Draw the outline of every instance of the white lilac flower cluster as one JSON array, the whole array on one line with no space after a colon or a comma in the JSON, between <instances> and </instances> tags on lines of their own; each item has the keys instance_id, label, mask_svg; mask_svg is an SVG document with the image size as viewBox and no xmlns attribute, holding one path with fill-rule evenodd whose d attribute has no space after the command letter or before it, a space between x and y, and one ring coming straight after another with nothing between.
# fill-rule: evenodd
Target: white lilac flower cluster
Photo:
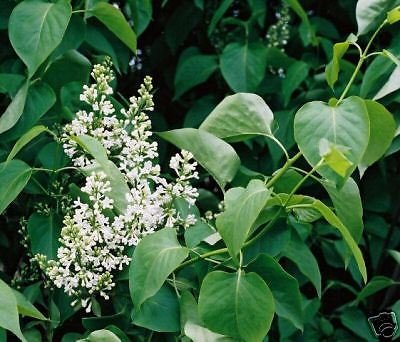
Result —
<instances>
[{"instance_id":1,"label":"white lilac flower cluster","mask_svg":"<svg viewBox=\"0 0 400 342\"><path fill-rule=\"evenodd\" d=\"M187 227L194 224L197 220L191 215L182 219L174 206L174 199L183 198L192 206L198 195L197 189L191 186L190 181L197 178L196 165L190 152L184 151L171 158L170 166L177 175L175 182L169 182L160 175L160 166L155 162L158 157L157 143L151 140L151 121L146 113L153 110L152 82L150 77L146 77L138 92L138 96L131 97L129 107L120 110L118 116L110 98L113 91L109 84L113 79L110 60L102 64L95 65L92 73L95 83L84 88L80 98L87 108L76 113L76 118L66 127L62 138L64 150L76 166L87 170L96 170L94 158L81 148L71 137L85 134L96 138L102 143L108 155L124 176L130 190L126 195L127 207L123 213L115 213L111 196L111 186L106 174L101 171L91 172L86 178L86 183L80 190L90 198L87 203L78 198L74 203L72 213L65 217L60 239L60 247L57 254L58 260L48 260L42 255L36 255L36 259L53 284L59 288L63 288L67 294L76 298L87 311L91 311L91 299L97 294L108 300L109 292L115 285L113 278L113 271L120 270L131 261L126 252L129 246L137 245L142 237L164 227Z\"/></svg>"}]
</instances>

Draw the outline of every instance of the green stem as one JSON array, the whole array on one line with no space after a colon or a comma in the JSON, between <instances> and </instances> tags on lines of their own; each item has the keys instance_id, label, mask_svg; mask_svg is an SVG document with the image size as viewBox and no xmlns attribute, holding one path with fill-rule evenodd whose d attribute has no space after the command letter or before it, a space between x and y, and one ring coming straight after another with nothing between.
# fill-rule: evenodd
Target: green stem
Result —
<instances>
[{"instance_id":1,"label":"green stem","mask_svg":"<svg viewBox=\"0 0 400 342\"><path fill-rule=\"evenodd\" d=\"M384 20L371 37L368 43L357 64L356 68L353 73L349 81L339 99L337 103L337 105L339 105L347 94L357 75L367 56L368 51L373 41L376 37L380 30L386 25L387 21L388 20Z\"/></svg>"},{"instance_id":2,"label":"green stem","mask_svg":"<svg viewBox=\"0 0 400 342\"><path fill-rule=\"evenodd\" d=\"M289 197L284 206L280 207L276 214L272 219L260 232L250 239L244 243L243 248L247 248L264 235L275 223L277 221L288 202L290 198L294 193L315 170L321 165L322 161L321 161L298 183L289 195ZM179 270L200 260L205 259L211 256L228 253L228 247L208 252L186 261L181 264L175 271L179 271ZM302 154L300 151L295 156L287 160L285 164L267 183L267 187L268 187L275 183L286 171Z\"/></svg>"},{"instance_id":3,"label":"green stem","mask_svg":"<svg viewBox=\"0 0 400 342\"><path fill-rule=\"evenodd\" d=\"M281 149L284 154L286 158L286 160L288 160L290 159L288 153L286 149L283 145L275 136L271 135L266 135L264 136L270 139L275 142L277 146Z\"/></svg>"},{"instance_id":4,"label":"green stem","mask_svg":"<svg viewBox=\"0 0 400 342\"><path fill-rule=\"evenodd\" d=\"M266 184L266 185L268 188L272 186L294 163L297 159L299 159L302 154L303 153L299 152L293 157L288 159L285 163L282 168L277 171L274 175Z\"/></svg>"},{"instance_id":5,"label":"green stem","mask_svg":"<svg viewBox=\"0 0 400 342\"><path fill-rule=\"evenodd\" d=\"M303 178L297 183L288 196L283 207L285 207L286 208L290 200L297 191L309 177L311 177L314 172L320 167L323 165L324 159L321 159Z\"/></svg>"},{"instance_id":6,"label":"green stem","mask_svg":"<svg viewBox=\"0 0 400 342\"><path fill-rule=\"evenodd\" d=\"M208 252L191 259L188 260L182 263L175 271L175 272L202 259L208 258L208 257L216 255L228 253L228 248L224 248L220 249Z\"/></svg>"}]
</instances>

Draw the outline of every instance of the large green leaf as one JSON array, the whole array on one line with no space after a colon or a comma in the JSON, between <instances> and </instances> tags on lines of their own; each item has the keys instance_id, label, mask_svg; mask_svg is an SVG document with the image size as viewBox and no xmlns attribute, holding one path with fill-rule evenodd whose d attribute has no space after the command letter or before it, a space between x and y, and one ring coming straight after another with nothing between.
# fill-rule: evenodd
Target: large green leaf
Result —
<instances>
[{"instance_id":1,"label":"large green leaf","mask_svg":"<svg viewBox=\"0 0 400 342\"><path fill-rule=\"evenodd\" d=\"M124 177L115 164L108 160L107 153L105 149L99 141L92 137L85 135L77 137L72 138L83 148L94 157L101 169L106 175L111 184L111 191L108 196L114 200L114 206L119 212L123 212L127 206L127 201L126 196L129 192L129 188Z\"/></svg>"},{"instance_id":2,"label":"large green leaf","mask_svg":"<svg viewBox=\"0 0 400 342\"><path fill-rule=\"evenodd\" d=\"M319 211L328 223L339 230L347 246L353 254L359 270L365 282L367 281L367 272L364 260L360 249L347 228L337 216L333 212L330 208L320 201L316 199L311 205L305 205L315 209Z\"/></svg>"},{"instance_id":3,"label":"large green leaf","mask_svg":"<svg viewBox=\"0 0 400 342\"><path fill-rule=\"evenodd\" d=\"M214 72L218 67L218 63L217 56L213 55L205 55L195 54L197 55L190 56L179 63L175 74L175 78L174 82L175 88L175 92L174 99L179 98L181 95L195 86L200 84L206 81Z\"/></svg>"},{"instance_id":4,"label":"large green leaf","mask_svg":"<svg viewBox=\"0 0 400 342\"><path fill-rule=\"evenodd\" d=\"M208 36L211 36L218 23L222 18L233 2L233 0L223 0L215 11L208 27L207 32Z\"/></svg>"},{"instance_id":5,"label":"large green leaf","mask_svg":"<svg viewBox=\"0 0 400 342\"><path fill-rule=\"evenodd\" d=\"M215 333L204 327L204 324L199 317L198 312L198 306L196 301L192 294L188 291L184 291L181 295L180 300L180 307L181 311L180 314L181 326L185 335L195 342L202 342L231 341L228 337Z\"/></svg>"},{"instance_id":6,"label":"large green leaf","mask_svg":"<svg viewBox=\"0 0 400 342\"><path fill-rule=\"evenodd\" d=\"M384 276L374 276L368 283L358 294L356 300L357 302L361 301L370 296L382 290L391 286L399 286L400 282L389 278Z\"/></svg>"},{"instance_id":7,"label":"large green leaf","mask_svg":"<svg viewBox=\"0 0 400 342\"><path fill-rule=\"evenodd\" d=\"M149 24L152 18L153 9L152 0L128 0L132 10L132 16L134 24L135 31L138 36L143 33Z\"/></svg>"},{"instance_id":8,"label":"large green leaf","mask_svg":"<svg viewBox=\"0 0 400 342\"><path fill-rule=\"evenodd\" d=\"M222 188L233 179L240 165L240 160L235 151L231 146L219 138L203 130L188 128L184 128L158 133L160 137L170 142L180 148L191 152L202 167L206 169Z\"/></svg>"},{"instance_id":9,"label":"large green leaf","mask_svg":"<svg viewBox=\"0 0 400 342\"><path fill-rule=\"evenodd\" d=\"M370 139L366 150L361 161L361 167L368 167L381 158L389 148L396 132L396 123L392 115L384 106L377 102L372 100L365 100L365 104L367 108L370 124Z\"/></svg>"},{"instance_id":10,"label":"large green leaf","mask_svg":"<svg viewBox=\"0 0 400 342\"><path fill-rule=\"evenodd\" d=\"M36 124L39 119L53 106L56 100L56 96L54 92L46 83L41 82L37 82L30 86L23 113L14 127L2 134L1 139L3 141L10 141L18 139Z\"/></svg>"},{"instance_id":11,"label":"large green leaf","mask_svg":"<svg viewBox=\"0 0 400 342\"><path fill-rule=\"evenodd\" d=\"M12 46L18 55L28 67L29 76L32 76L38 68L46 59L50 54L60 43L63 37L69 22L72 12L71 3L67 0L61 0L52 3L41 1L24 1L15 7L10 17L9 24L9 36Z\"/></svg>"},{"instance_id":12,"label":"large green leaf","mask_svg":"<svg viewBox=\"0 0 400 342\"><path fill-rule=\"evenodd\" d=\"M11 161L0 163L0 187L2 190L0 193L0 215L7 207L18 195L23 189L26 185L30 178L32 173L32 169L24 162L20 160L11 160Z\"/></svg>"},{"instance_id":13,"label":"large green leaf","mask_svg":"<svg viewBox=\"0 0 400 342\"><path fill-rule=\"evenodd\" d=\"M356 16L358 28L358 35L365 34L372 30L377 28L383 21L386 17L386 12L390 10L396 6L400 4L400 0L358 0L356 7Z\"/></svg>"},{"instance_id":14,"label":"large green leaf","mask_svg":"<svg viewBox=\"0 0 400 342\"><path fill-rule=\"evenodd\" d=\"M238 93L224 98L206 118L199 128L207 131L218 137L230 142L241 141L256 135L264 135L268 136L272 135L271 126L273 119L273 114L270 108L261 97L255 94L247 93Z\"/></svg>"},{"instance_id":15,"label":"large green leaf","mask_svg":"<svg viewBox=\"0 0 400 342\"><path fill-rule=\"evenodd\" d=\"M323 166L317 170L323 176L337 183L342 182L350 175L361 161L367 147L369 139L369 119L367 110L363 100L354 96L346 99L338 105L332 106L326 103L318 101L310 102L301 107L295 116L294 127L295 138L301 151L309 163L314 166L319 162L321 158L319 148L321 140L325 139L336 146L344 149L346 158L353 164L347 171L346 177L342 178L328 166Z\"/></svg>"},{"instance_id":16,"label":"large green leaf","mask_svg":"<svg viewBox=\"0 0 400 342\"><path fill-rule=\"evenodd\" d=\"M15 95L25 79L24 75L9 73L0 73L0 93L7 93L11 96Z\"/></svg>"},{"instance_id":17,"label":"large green leaf","mask_svg":"<svg viewBox=\"0 0 400 342\"><path fill-rule=\"evenodd\" d=\"M176 268L188 255L188 249L180 245L177 239L175 229L165 228L147 236L139 243L134 252L130 266L129 275L129 282L130 292L135 310L140 310L143 303L149 298L155 295L159 290L170 273L172 273Z\"/></svg>"},{"instance_id":18,"label":"large green leaf","mask_svg":"<svg viewBox=\"0 0 400 342\"><path fill-rule=\"evenodd\" d=\"M348 49L351 43L347 41L345 42L336 43L333 47L333 56L331 61L327 65L325 70L325 74L328 85L332 88L338 79L338 77L340 69L340 61Z\"/></svg>"},{"instance_id":19,"label":"large green leaf","mask_svg":"<svg viewBox=\"0 0 400 342\"><path fill-rule=\"evenodd\" d=\"M308 34L306 38L305 43L312 43L312 45L317 45L318 41L316 36L314 27L311 25L310 21L306 12L302 6L299 0L284 0L299 17L302 21L303 24L307 30L306 34Z\"/></svg>"},{"instance_id":20,"label":"large green leaf","mask_svg":"<svg viewBox=\"0 0 400 342\"><path fill-rule=\"evenodd\" d=\"M17 93L9 105L6 110L0 117L0 134L8 130L14 126L17 122L21 116L24 110L28 93L29 83L27 80L22 86Z\"/></svg>"},{"instance_id":21,"label":"large green leaf","mask_svg":"<svg viewBox=\"0 0 400 342\"><path fill-rule=\"evenodd\" d=\"M303 312L302 308L301 295L298 282L295 278L286 272L274 258L266 254L260 254L257 259L246 268L249 272L254 272L261 276L267 284L271 290L274 298L276 309L276 314L289 320L299 329L303 330Z\"/></svg>"},{"instance_id":22,"label":"large green leaf","mask_svg":"<svg viewBox=\"0 0 400 342\"><path fill-rule=\"evenodd\" d=\"M91 14L92 14L99 20L125 44L132 52L136 53L136 46L137 42L136 36L134 32L129 24L124 17L121 11L112 5L104 2L98 2L94 7L90 9Z\"/></svg>"},{"instance_id":23,"label":"large green leaf","mask_svg":"<svg viewBox=\"0 0 400 342\"><path fill-rule=\"evenodd\" d=\"M220 66L222 74L224 78L232 90L236 92L255 92L258 86L264 78L267 64L267 48L261 43L256 43L244 44L235 42L227 45L220 56Z\"/></svg>"},{"instance_id":24,"label":"large green leaf","mask_svg":"<svg viewBox=\"0 0 400 342\"><path fill-rule=\"evenodd\" d=\"M79 340L77 342L81 341L82 342L87 342L85 341L92 342L121 342L121 340L119 337L109 330L105 329L101 329L91 332L87 337L87 338Z\"/></svg>"},{"instance_id":25,"label":"large green leaf","mask_svg":"<svg viewBox=\"0 0 400 342\"><path fill-rule=\"evenodd\" d=\"M180 330L179 313L179 302L175 291L164 284L155 295L147 299L141 306L140 310L136 310L133 314L133 323L137 325L154 331L163 332L176 332Z\"/></svg>"},{"instance_id":26,"label":"large green leaf","mask_svg":"<svg viewBox=\"0 0 400 342\"><path fill-rule=\"evenodd\" d=\"M38 125L40 126L35 126L19 138L18 140L13 147L7 158L7 162L8 161L14 158L17 153L26 145L36 137L43 132L47 131L48 132L52 132L46 127L42 125Z\"/></svg>"},{"instance_id":27,"label":"large green leaf","mask_svg":"<svg viewBox=\"0 0 400 342\"><path fill-rule=\"evenodd\" d=\"M21 293L13 289L13 293L16 299L18 312L21 315L31 317L40 320L47 320L47 318Z\"/></svg>"},{"instance_id":28,"label":"large green leaf","mask_svg":"<svg viewBox=\"0 0 400 342\"><path fill-rule=\"evenodd\" d=\"M271 195L271 191L266 187L264 182L260 180L252 180L244 191L236 199L233 204L228 207L226 211L219 215L216 220L216 224L217 228L229 250L230 254L235 260L249 234L250 230L261 212L264 208Z\"/></svg>"},{"instance_id":29,"label":"large green leaf","mask_svg":"<svg viewBox=\"0 0 400 342\"><path fill-rule=\"evenodd\" d=\"M288 258L296 264L298 268L311 282L314 286L317 291L318 296L321 297L321 276L318 264L314 256L307 245L303 242L297 233L293 231L291 240L283 252L283 255Z\"/></svg>"},{"instance_id":30,"label":"large green leaf","mask_svg":"<svg viewBox=\"0 0 400 342\"><path fill-rule=\"evenodd\" d=\"M18 313L17 305L17 301L14 295L13 291L4 281L0 279L0 327L10 331L23 341L26 341L20 329Z\"/></svg>"},{"instance_id":31,"label":"large green leaf","mask_svg":"<svg viewBox=\"0 0 400 342\"><path fill-rule=\"evenodd\" d=\"M322 184L328 193L333 203L337 216L348 229L351 235L356 242L359 242L362 236L363 228L363 211L360 193L356 182L350 177L344 184L341 189L337 189L335 185L329 182L323 181Z\"/></svg>"},{"instance_id":32,"label":"large green leaf","mask_svg":"<svg viewBox=\"0 0 400 342\"><path fill-rule=\"evenodd\" d=\"M396 67L390 75L388 79L375 95L372 99L377 100L384 97L389 94L390 94L399 89L400 89L400 80L399 82L400 76L400 66L396 66Z\"/></svg>"},{"instance_id":33,"label":"large green leaf","mask_svg":"<svg viewBox=\"0 0 400 342\"><path fill-rule=\"evenodd\" d=\"M236 273L228 273L220 271L215 271L207 274L203 281L200 291L198 308L200 317L208 329L218 333L238 338L247 341L261 341L268 332L270 328L274 314L275 308L274 300L271 291L261 277L255 273L244 273L241 269Z\"/></svg>"},{"instance_id":34,"label":"large green leaf","mask_svg":"<svg viewBox=\"0 0 400 342\"><path fill-rule=\"evenodd\" d=\"M36 213L33 213L29 218L27 227L30 239L31 245L31 249L33 254L42 254L46 255L48 259L53 259L53 260L57 258L57 250L59 246L59 239L61 231L62 223L61 219L54 213L50 213L49 215L45 215Z\"/></svg>"},{"instance_id":35,"label":"large green leaf","mask_svg":"<svg viewBox=\"0 0 400 342\"><path fill-rule=\"evenodd\" d=\"M299 87L302 83L307 77L309 72L309 68L308 64L302 61L296 61L287 69L285 78L282 81L282 93L284 105L286 107L288 106L290 99L292 95Z\"/></svg>"}]
</instances>

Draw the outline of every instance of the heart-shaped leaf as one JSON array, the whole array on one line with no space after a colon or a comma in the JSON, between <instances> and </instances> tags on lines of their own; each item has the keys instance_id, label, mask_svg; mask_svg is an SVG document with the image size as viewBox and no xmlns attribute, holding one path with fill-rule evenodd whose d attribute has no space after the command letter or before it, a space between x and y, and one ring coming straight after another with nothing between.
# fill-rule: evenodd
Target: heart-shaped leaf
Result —
<instances>
[{"instance_id":1,"label":"heart-shaped leaf","mask_svg":"<svg viewBox=\"0 0 400 342\"><path fill-rule=\"evenodd\" d=\"M273 114L271 110L262 98L256 94L246 93L239 93L227 97L218 104L201 125L199 129L205 130L220 138L230 142L235 142L244 140L256 135L264 135L268 136L272 135L271 126L273 119Z\"/></svg>"},{"instance_id":2,"label":"heart-shaped leaf","mask_svg":"<svg viewBox=\"0 0 400 342\"><path fill-rule=\"evenodd\" d=\"M235 151L230 145L214 135L203 130L187 128L157 133L160 137L170 142L180 148L191 152L200 165L206 169L222 188L233 179L240 165L240 160Z\"/></svg>"},{"instance_id":3,"label":"heart-shaped leaf","mask_svg":"<svg viewBox=\"0 0 400 342\"><path fill-rule=\"evenodd\" d=\"M217 228L228 248L230 255L235 259L247 238L251 228L256 221L258 216L264 208L271 195L271 191L266 187L263 181L259 180L251 180L246 189L240 193L240 194L232 204L228 206L226 211L225 211L217 217L216 224Z\"/></svg>"},{"instance_id":4,"label":"heart-shaped leaf","mask_svg":"<svg viewBox=\"0 0 400 342\"><path fill-rule=\"evenodd\" d=\"M208 329L218 333L238 338L247 341L261 341L265 336L270 328L274 314L275 308L274 300L271 291L261 277L255 273L245 273L240 270L236 273L228 273L220 271L215 271L207 274L203 281L200 291L198 308L200 317Z\"/></svg>"},{"instance_id":5,"label":"heart-shaped leaf","mask_svg":"<svg viewBox=\"0 0 400 342\"><path fill-rule=\"evenodd\" d=\"M256 43L244 44L235 42L227 45L220 56L220 66L222 75L233 91L238 92L254 92L265 76L265 72L267 64L267 49L263 43Z\"/></svg>"},{"instance_id":6,"label":"heart-shaped leaf","mask_svg":"<svg viewBox=\"0 0 400 342\"><path fill-rule=\"evenodd\" d=\"M319 173L326 178L338 183L343 183L360 163L368 145L369 137L369 119L367 109L363 100L354 96L346 99L337 105L331 106L326 103L318 101L310 102L301 107L295 116L294 125L294 131L295 139L300 149L304 156L311 165L315 166L321 159L319 148L320 141L324 139L337 146L339 146L347 150L346 157L353 165L347 169L345 178L340 176L328 166L323 166L318 169Z\"/></svg>"},{"instance_id":7,"label":"heart-shaped leaf","mask_svg":"<svg viewBox=\"0 0 400 342\"><path fill-rule=\"evenodd\" d=\"M52 3L41 1L23 1L15 7L10 17L9 24L9 37L12 45L17 54L28 67L29 76L32 76L38 68L46 59L55 48L60 44L68 25L72 12L71 3L67 0L61 0Z\"/></svg>"},{"instance_id":8,"label":"heart-shaped leaf","mask_svg":"<svg viewBox=\"0 0 400 342\"><path fill-rule=\"evenodd\" d=\"M188 255L188 249L180 245L177 238L175 229L165 228L143 238L136 248L133 255L129 273L129 284L131 297L136 311L139 310L145 300L155 295L159 290L170 273L172 273L176 268Z\"/></svg>"}]
</instances>

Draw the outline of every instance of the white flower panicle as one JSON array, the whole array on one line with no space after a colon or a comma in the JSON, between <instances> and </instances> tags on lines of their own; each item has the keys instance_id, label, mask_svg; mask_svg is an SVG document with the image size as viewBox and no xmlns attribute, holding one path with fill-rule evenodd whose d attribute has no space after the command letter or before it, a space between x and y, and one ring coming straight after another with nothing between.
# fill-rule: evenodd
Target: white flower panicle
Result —
<instances>
[{"instance_id":1,"label":"white flower panicle","mask_svg":"<svg viewBox=\"0 0 400 342\"><path fill-rule=\"evenodd\" d=\"M42 255L36 255L36 260L55 286L63 289L67 294L75 297L87 311L91 311L91 298L98 294L107 300L109 291L115 286L114 273L129 263L130 259L127 255L127 247L137 245L144 236L164 227L181 227L186 228L196 223L194 214L182 219L174 206L174 199L182 198L193 206L198 195L197 189L191 186L190 181L199 177L196 169L197 163L192 161L193 155L185 150L171 158L170 166L177 175L176 182L169 182L161 176L160 166L155 162L158 157L157 143L151 140L151 121L146 113L154 110L152 79L147 76L138 91L138 96L129 98L129 108L120 110L117 114L110 98L113 91L109 84L114 78L111 68L111 63L108 58L105 63L94 66L92 74L95 83L89 86L84 86L80 99L89 109L78 111L74 120L66 126L62 138L64 150L72 160L75 166L90 170L94 163L93 157L84 151L71 137L89 135L99 140L106 150L109 158L116 165L123 175L130 189L126 195L127 207L123 213L116 214L111 196L111 185L105 173L97 171L90 174L81 190L89 196L89 203L83 203L79 198L74 202L72 214L65 217L60 239L60 247L57 254L58 260L48 260Z\"/></svg>"}]
</instances>

